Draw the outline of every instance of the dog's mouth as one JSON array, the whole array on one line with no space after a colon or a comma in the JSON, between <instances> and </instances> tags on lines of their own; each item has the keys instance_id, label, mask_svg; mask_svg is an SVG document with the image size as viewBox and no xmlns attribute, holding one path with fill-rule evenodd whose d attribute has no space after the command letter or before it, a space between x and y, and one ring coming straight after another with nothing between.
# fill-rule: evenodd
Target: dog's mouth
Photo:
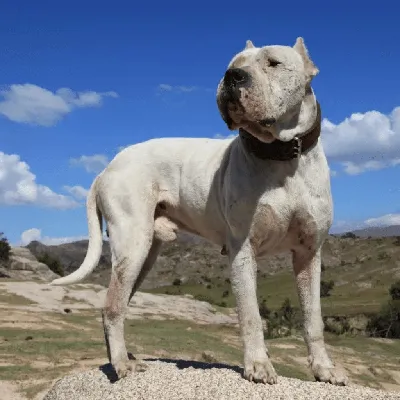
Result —
<instances>
[{"instance_id":1,"label":"dog's mouth","mask_svg":"<svg viewBox=\"0 0 400 400\"><path fill-rule=\"evenodd\" d=\"M261 141L265 143L269 143L275 140L276 138L273 133L272 125L270 123L266 128L265 124L262 124L261 121L257 122L247 121L249 122L244 123L239 126L239 129L243 129L244 130Z\"/></svg>"},{"instance_id":2,"label":"dog's mouth","mask_svg":"<svg viewBox=\"0 0 400 400\"><path fill-rule=\"evenodd\" d=\"M275 118L270 117L266 118L256 118L246 111L245 109L239 101L228 101L225 108L226 112L226 117L223 119L227 122L229 129L233 130L242 129L246 131L262 141L268 143L277 138L274 135L274 126L277 122Z\"/></svg>"},{"instance_id":3,"label":"dog's mouth","mask_svg":"<svg viewBox=\"0 0 400 400\"><path fill-rule=\"evenodd\" d=\"M277 139L274 135L275 129L274 127L277 121L274 117L262 115L263 114L260 109L256 109L252 112L245 108L241 101L241 95L240 91L233 91L223 86L220 91L217 100L220 112L223 119L230 130L234 130L243 129L261 141L268 143Z\"/></svg>"},{"instance_id":4,"label":"dog's mouth","mask_svg":"<svg viewBox=\"0 0 400 400\"><path fill-rule=\"evenodd\" d=\"M275 118L268 118L264 119L257 122L262 126L266 128L272 127L275 124L276 120Z\"/></svg>"}]
</instances>

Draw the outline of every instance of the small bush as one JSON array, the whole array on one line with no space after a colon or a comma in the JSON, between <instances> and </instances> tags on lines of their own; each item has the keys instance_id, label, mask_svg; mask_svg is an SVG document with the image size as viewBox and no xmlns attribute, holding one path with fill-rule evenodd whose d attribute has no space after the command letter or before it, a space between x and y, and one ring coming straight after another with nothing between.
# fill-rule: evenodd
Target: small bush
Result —
<instances>
[{"instance_id":1,"label":"small bush","mask_svg":"<svg viewBox=\"0 0 400 400\"><path fill-rule=\"evenodd\" d=\"M348 319L345 317L337 317L333 316L331 317L326 317L324 320L324 331L332 333L337 335L341 335L347 333L350 329L350 325Z\"/></svg>"},{"instance_id":2,"label":"small bush","mask_svg":"<svg viewBox=\"0 0 400 400\"><path fill-rule=\"evenodd\" d=\"M292 334L293 330L297 330L301 329L302 323L302 318L300 310L296 308L291 305L290 299L286 298L279 309L273 312L269 310L265 303L265 300L261 303L260 308L260 314L263 313L266 317L267 325L268 329L265 333L266 338L275 338L288 336Z\"/></svg>"},{"instance_id":3,"label":"small bush","mask_svg":"<svg viewBox=\"0 0 400 400\"><path fill-rule=\"evenodd\" d=\"M268 307L264 298L260 304L259 303L259 308L260 314L263 319L267 319L269 318L271 314L271 310Z\"/></svg>"},{"instance_id":4,"label":"small bush","mask_svg":"<svg viewBox=\"0 0 400 400\"><path fill-rule=\"evenodd\" d=\"M202 294L196 294L193 297L197 300L202 301L209 302L207 303L213 304L214 302L210 297Z\"/></svg>"},{"instance_id":5,"label":"small bush","mask_svg":"<svg viewBox=\"0 0 400 400\"><path fill-rule=\"evenodd\" d=\"M389 293L393 301L394 300L400 300L400 280L399 280L395 282L390 286Z\"/></svg>"},{"instance_id":6,"label":"small bush","mask_svg":"<svg viewBox=\"0 0 400 400\"><path fill-rule=\"evenodd\" d=\"M347 238L356 239L357 237L357 235L352 232L347 232L341 236L343 237L341 238Z\"/></svg>"},{"instance_id":7,"label":"small bush","mask_svg":"<svg viewBox=\"0 0 400 400\"><path fill-rule=\"evenodd\" d=\"M1 231L0 234L0 261L8 262L9 260L10 255L11 251L11 247L7 239Z\"/></svg>"},{"instance_id":8,"label":"small bush","mask_svg":"<svg viewBox=\"0 0 400 400\"><path fill-rule=\"evenodd\" d=\"M225 290L222 295L223 298L228 297L229 293L229 290Z\"/></svg>"},{"instance_id":9,"label":"small bush","mask_svg":"<svg viewBox=\"0 0 400 400\"><path fill-rule=\"evenodd\" d=\"M180 286L181 284L181 280L180 278L176 278L175 280L174 278L173 285L176 286Z\"/></svg>"},{"instance_id":10,"label":"small bush","mask_svg":"<svg viewBox=\"0 0 400 400\"><path fill-rule=\"evenodd\" d=\"M400 300L392 300L385 304L382 308L379 313L372 317L367 327L367 331L371 337L376 337L393 338L400 339Z\"/></svg>"},{"instance_id":11,"label":"small bush","mask_svg":"<svg viewBox=\"0 0 400 400\"><path fill-rule=\"evenodd\" d=\"M389 254L383 251L377 254L379 255L377 256L378 260L386 260L391 258Z\"/></svg>"},{"instance_id":12,"label":"small bush","mask_svg":"<svg viewBox=\"0 0 400 400\"><path fill-rule=\"evenodd\" d=\"M392 243L396 246L400 246L400 236L396 236L395 241Z\"/></svg>"},{"instance_id":13,"label":"small bush","mask_svg":"<svg viewBox=\"0 0 400 400\"><path fill-rule=\"evenodd\" d=\"M50 255L46 252L41 254L37 257L38 261L47 265L51 271L61 276L64 276L64 272L60 261L56 258Z\"/></svg>"},{"instance_id":14,"label":"small bush","mask_svg":"<svg viewBox=\"0 0 400 400\"><path fill-rule=\"evenodd\" d=\"M329 297L330 295L330 293L334 286L334 282L333 280L327 281L321 280L320 285L320 297Z\"/></svg>"}]
</instances>

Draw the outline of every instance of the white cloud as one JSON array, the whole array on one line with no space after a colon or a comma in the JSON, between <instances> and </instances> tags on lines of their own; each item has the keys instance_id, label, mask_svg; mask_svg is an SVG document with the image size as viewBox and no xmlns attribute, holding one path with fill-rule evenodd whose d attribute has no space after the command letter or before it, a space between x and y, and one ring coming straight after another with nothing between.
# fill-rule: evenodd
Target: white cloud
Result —
<instances>
[{"instance_id":1,"label":"white cloud","mask_svg":"<svg viewBox=\"0 0 400 400\"><path fill-rule=\"evenodd\" d=\"M368 171L378 170L384 168L392 167L400 164L400 107L396 107L388 116L377 111L371 111L364 113L355 113L340 123L336 125L325 118L322 123L322 140L325 152L329 160L340 163L347 174L356 175Z\"/></svg>"},{"instance_id":2,"label":"white cloud","mask_svg":"<svg viewBox=\"0 0 400 400\"><path fill-rule=\"evenodd\" d=\"M168 84L160 84L158 87L159 90L162 91L171 91L173 90L173 86Z\"/></svg>"},{"instance_id":3,"label":"white cloud","mask_svg":"<svg viewBox=\"0 0 400 400\"><path fill-rule=\"evenodd\" d=\"M191 86L173 85L162 83L164 84L159 84L158 89L159 92L166 92L183 93L187 93L192 92L199 89L199 88L195 86Z\"/></svg>"},{"instance_id":4,"label":"white cloud","mask_svg":"<svg viewBox=\"0 0 400 400\"><path fill-rule=\"evenodd\" d=\"M54 238L46 236L42 237L41 230L36 228L32 228L25 231L21 234L21 242L20 244L24 245L28 245L32 241L38 241L44 244L49 245L55 245L73 242L75 241L87 239L87 236L63 237Z\"/></svg>"},{"instance_id":5,"label":"white cloud","mask_svg":"<svg viewBox=\"0 0 400 400\"><path fill-rule=\"evenodd\" d=\"M32 241L38 241L44 244L49 245L57 245L62 244L69 243L82 240L86 240L89 238L86 236L80 236L60 237L56 237L42 236L41 230L36 228L32 228L22 232L20 242L18 245L23 245L23 246L27 245ZM103 232L103 240L108 240L105 232Z\"/></svg>"},{"instance_id":6,"label":"white cloud","mask_svg":"<svg viewBox=\"0 0 400 400\"><path fill-rule=\"evenodd\" d=\"M83 187L78 185L74 186L66 186L68 185L64 186L64 190L65 190L71 194L71 195L77 199L81 200L86 199L88 193L88 189L86 189Z\"/></svg>"},{"instance_id":7,"label":"white cloud","mask_svg":"<svg viewBox=\"0 0 400 400\"><path fill-rule=\"evenodd\" d=\"M62 209L67 209L79 206L77 202L70 197L55 193L47 186L41 185L36 182L36 176L30 170L29 165L25 162L21 161L20 156L13 154L6 154L0 151L0 204L11 205L37 205L47 207Z\"/></svg>"},{"instance_id":8,"label":"white cloud","mask_svg":"<svg viewBox=\"0 0 400 400\"><path fill-rule=\"evenodd\" d=\"M365 225L370 226L378 226L376 227L383 226L400 225L400 214L387 214L380 217L367 219L365 222Z\"/></svg>"},{"instance_id":9,"label":"white cloud","mask_svg":"<svg viewBox=\"0 0 400 400\"><path fill-rule=\"evenodd\" d=\"M322 141L324 149L330 163L334 162L339 163L342 167L344 172L351 175L357 175L367 171L372 171L400 165L400 107L395 107L388 116L377 111L369 111L365 113L355 113L336 125L325 118L322 122ZM237 136L236 132L229 134L218 134L214 136L217 138L227 138ZM336 175L337 171L331 171L332 176Z\"/></svg>"},{"instance_id":10,"label":"white cloud","mask_svg":"<svg viewBox=\"0 0 400 400\"><path fill-rule=\"evenodd\" d=\"M365 224L361 221L347 220L336 220L338 221L334 221L330 230L331 233L337 233L350 232L355 230L364 228Z\"/></svg>"},{"instance_id":11,"label":"white cloud","mask_svg":"<svg viewBox=\"0 0 400 400\"><path fill-rule=\"evenodd\" d=\"M33 241L39 240L41 236L41 231L38 229L34 228L24 231L21 235L21 243L24 245L26 245Z\"/></svg>"},{"instance_id":12,"label":"white cloud","mask_svg":"<svg viewBox=\"0 0 400 400\"><path fill-rule=\"evenodd\" d=\"M362 221L350 220L346 221L342 220L335 221L332 227L332 232L337 233L348 232L356 230L374 227L384 227L394 225L400 225L400 213L394 213L392 214L387 214L382 216L370 218Z\"/></svg>"},{"instance_id":13,"label":"white cloud","mask_svg":"<svg viewBox=\"0 0 400 400\"><path fill-rule=\"evenodd\" d=\"M107 165L109 161L106 155L102 154L96 154L91 156L83 155L78 158L74 158L70 159L70 164L73 165L83 166L87 172L92 173L98 173L102 171Z\"/></svg>"},{"instance_id":14,"label":"white cloud","mask_svg":"<svg viewBox=\"0 0 400 400\"><path fill-rule=\"evenodd\" d=\"M218 133L214 135L214 138L219 139L230 139L235 137L239 135L238 134L237 132L235 133L230 133L224 134Z\"/></svg>"},{"instance_id":15,"label":"white cloud","mask_svg":"<svg viewBox=\"0 0 400 400\"><path fill-rule=\"evenodd\" d=\"M3 99L0 103L0 114L15 122L44 126L48 127L54 125L66 115L71 112L76 108L93 107L101 106L104 97L118 97L117 93L112 91L108 92L97 92L93 91L75 92L68 88L61 88L54 92L48 90L36 85L35 84L14 84L5 90L0 91L0 95Z\"/></svg>"}]
</instances>

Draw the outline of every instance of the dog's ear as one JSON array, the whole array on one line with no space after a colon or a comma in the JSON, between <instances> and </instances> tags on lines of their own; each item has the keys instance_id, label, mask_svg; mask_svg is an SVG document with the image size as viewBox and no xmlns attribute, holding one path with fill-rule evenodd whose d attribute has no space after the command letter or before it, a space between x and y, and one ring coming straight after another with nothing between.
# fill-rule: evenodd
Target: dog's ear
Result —
<instances>
[{"instance_id":1,"label":"dog's ear","mask_svg":"<svg viewBox=\"0 0 400 400\"><path fill-rule=\"evenodd\" d=\"M246 43L245 49L255 48L255 47L251 40L247 40Z\"/></svg>"},{"instance_id":2,"label":"dog's ear","mask_svg":"<svg viewBox=\"0 0 400 400\"><path fill-rule=\"evenodd\" d=\"M312 78L316 76L319 72L319 70L312 61L309 56L308 51L305 45L304 40L302 37L298 37L294 46L293 47L300 55L302 57L305 67L306 74L308 75L308 79L311 81Z\"/></svg>"}]
</instances>

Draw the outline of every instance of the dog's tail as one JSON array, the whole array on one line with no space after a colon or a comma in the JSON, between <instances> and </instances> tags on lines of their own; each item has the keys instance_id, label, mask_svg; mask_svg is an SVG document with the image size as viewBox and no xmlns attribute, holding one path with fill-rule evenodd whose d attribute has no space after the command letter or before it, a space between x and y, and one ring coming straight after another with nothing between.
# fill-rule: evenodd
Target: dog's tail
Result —
<instances>
[{"instance_id":1,"label":"dog's tail","mask_svg":"<svg viewBox=\"0 0 400 400\"><path fill-rule=\"evenodd\" d=\"M50 285L65 285L75 283L80 281L89 275L95 268L98 264L101 255L103 242L102 231L102 215L97 203L97 181L98 177L96 177L89 191L86 204L87 212L88 225L89 241L87 253L83 262L79 268L68 276L56 279L51 282Z\"/></svg>"}]
</instances>

